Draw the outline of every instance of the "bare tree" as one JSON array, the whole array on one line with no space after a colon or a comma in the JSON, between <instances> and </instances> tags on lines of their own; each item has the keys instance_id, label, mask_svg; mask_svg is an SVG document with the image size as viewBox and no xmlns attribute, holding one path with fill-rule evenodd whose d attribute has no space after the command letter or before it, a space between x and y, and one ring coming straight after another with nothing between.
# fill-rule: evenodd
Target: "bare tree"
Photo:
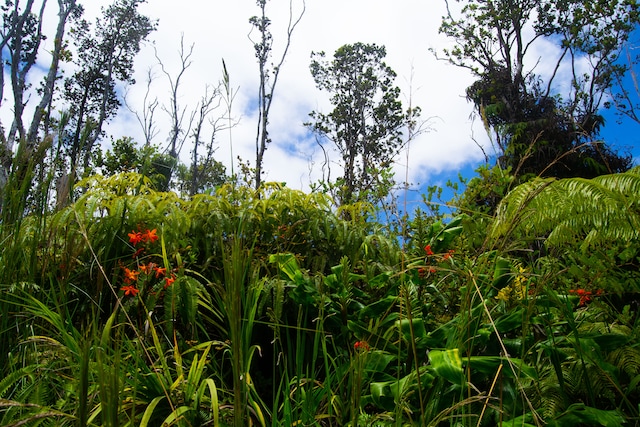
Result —
<instances>
[{"instance_id":1,"label":"bare tree","mask_svg":"<svg viewBox=\"0 0 640 427\"><path fill-rule=\"evenodd\" d=\"M615 108L620 115L640 124L640 84L637 67L640 60L640 55L633 52L639 48L637 45L626 45L624 51L624 57L622 54L615 65L615 72L612 86L609 89L609 99L604 103L607 108Z\"/></svg>"},{"instance_id":2,"label":"bare tree","mask_svg":"<svg viewBox=\"0 0 640 427\"><path fill-rule=\"evenodd\" d=\"M0 151L0 193L2 193L11 171L24 170L24 163L36 164L31 153L39 152L39 159L45 150L39 149L40 139L37 133L46 115L45 136L48 132L48 117L56 85L59 78L59 63L68 57L65 38L65 29L71 18L78 19L84 10L75 0L58 0L58 18L53 49L48 51L52 57L45 79L37 91L32 91L28 78L42 48L42 41L46 38L43 32L43 23L47 1L42 1L39 10L34 11L34 0L29 0L22 4L18 1L6 0L1 8L2 12L2 22L0 26L0 89L0 105L4 98L4 78L8 73L11 84L11 95L13 99L12 112L12 122L7 133L0 133L1 146ZM24 113L29 100L40 96L30 123L25 122ZM18 143L17 151L21 156L16 157L13 146ZM15 183L23 189L23 182Z\"/></svg>"},{"instance_id":3,"label":"bare tree","mask_svg":"<svg viewBox=\"0 0 640 427\"><path fill-rule=\"evenodd\" d=\"M256 29L259 35L259 40L253 40L250 32L249 39L254 43L255 53L259 67L259 87L258 96L259 110L256 139L255 189L261 187L264 154L270 140L268 131L269 115L280 71L290 47L293 33L296 27L301 20L306 10L305 0L302 0L302 11L298 14L294 14L293 6L294 0L290 0L289 9L289 20L287 28L286 41L284 49L277 64L269 66L268 62L272 54L273 38L269 29L271 21L266 15L266 5L268 0L256 0L261 12L260 16L254 16L249 20L253 26L252 31Z\"/></svg>"},{"instance_id":4,"label":"bare tree","mask_svg":"<svg viewBox=\"0 0 640 427\"><path fill-rule=\"evenodd\" d=\"M197 193L199 185L199 176L210 164L213 159L213 144L215 140L215 136L219 128L218 124L222 118L214 120L209 120L213 128L212 136L210 142L206 147L205 162L199 164L199 158L198 151L202 143L203 127L207 118L220 106L222 102L220 88L221 84L213 88L207 86L197 108L197 119L193 128L192 134L194 145L192 152L191 174L191 178L189 194L192 196Z\"/></svg>"},{"instance_id":5,"label":"bare tree","mask_svg":"<svg viewBox=\"0 0 640 427\"><path fill-rule=\"evenodd\" d=\"M36 108L27 135L27 141L32 142L36 140L39 127L44 117L50 113L54 90L59 77L58 71L60 62L68 52L65 47L64 38L66 24L71 15L78 20L82 13L82 7L77 5L76 0L58 0L59 10L58 14L59 18L54 41L54 50L51 52L52 58L48 73L43 83L41 92L42 96L40 102ZM48 124L45 128L45 134L48 133Z\"/></svg>"},{"instance_id":6,"label":"bare tree","mask_svg":"<svg viewBox=\"0 0 640 427\"><path fill-rule=\"evenodd\" d=\"M152 67L147 68L146 83L146 91L143 100L142 113L138 112L135 108L130 105L125 96L125 104L130 112L135 115L143 131L145 141L143 146L147 147L151 146L152 140L158 135L159 131L154 118L156 110L159 105L158 97L154 97L153 100L150 100L152 83L156 78Z\"/></svg>"},{"instance_id":7,"label":"bare tree","mask_svg":"<svg viewBox=\"0 0 640 427\"><path fill-rule=\"evenodd\" d=\"M168 106L164 105L161 108L169 115L171 122L168 141L168 154L176 160L185 141L192 126L195 115L195 111L189 116L188 120L185 124L185 117L187 113L187 108L179 105L179 93L181 81L187 70L192 64L191 58L194 48L194 44L191 45L188 51L185 50L184 41L184 34L181 35L179 54L180 60L180 70L174 78L167 70L163 62L159 57L156 50L155 55L163 73L166 77L170 86L170 98Z\"/></svg>"}]
</instances>

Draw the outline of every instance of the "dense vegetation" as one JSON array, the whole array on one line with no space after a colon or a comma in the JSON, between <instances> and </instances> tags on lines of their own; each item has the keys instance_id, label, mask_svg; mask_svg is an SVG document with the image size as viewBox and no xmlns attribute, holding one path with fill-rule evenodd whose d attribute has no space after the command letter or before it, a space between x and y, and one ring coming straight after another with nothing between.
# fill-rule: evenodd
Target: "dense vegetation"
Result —
<instances>
[{"instance_id":1,"label":"dense vegetation","mask_svg":"<svg viewBox=\"0 0 640 427\"><path fill-rule=\"evenodd\" d=\"M42 105L28 127L17 107L0 156L0 425L7 426L433 426L640 426L640 168L594 140L601 125L599 103L613 81L631 69L612 64L637 20L635 2L597 2L596 15L588 15L592 2L565 0L557 2L470 1L461 9L464 19L444 18L442 31L456 40L458 48L446 53L449 62L472 69L478 79L467 93L501 150L495 165L484 165L450 201L447 215L434 199L441 191L432 187L422 208L391 219L381 213L396 184L389 165L412 133L419 131L419 108L402 109L392 70L383 62L385 47L358 43L339 48L330 62L317 52L310 67L319 87L332 93L332 113L313 112L308 128L340 148L345 175L305 193L262 180L263 157L269 141L268 115L280 64L269 70L272 40L264 0L257 0L261 15L249 21L259 35L254 43L261 77L256 165L241 164L241 173L228 176L196 132L191 166L180 165L176 151L183 141L177 110L166 153L148 143L142 147L121 135L107 152L101 151L102 126L118 109L116 82L131 80L132 59L156 24L136 11L142 0L115 0L92 35L76 0L60 0L59 48L40 92ZM593 75L609 75L585 92L587 77L575 80L574 100L542 89L541 77L522 73L523 52L511 62L510 53L527 17L536 18L535 36L560 40L570 56L587 49L604 64ZM34 64L41 36L32 3L4 2L4 66L10 68L15 105L24 105L24 77ZM46 114L59 99L57 62L74 57L62 41L67 20L75 25L75 43L83 48L76 73L66 79L64 95L73 107L56 118ZM224 80L214 96L202 100L200 125L216 95L234 98L225 66ZM303 15L290 19L289 38ZM114 29L132 28L130 33L113 38ZM190 54L183 50L181 56L184 72ZM473 52L494 52L484 60ZM589 44L598 36L608 43ZM487 51L485 42L501 48Z\"/></svg>"},{"instance_id":2,"label":"dense vegetation","mask_svg":"<svg viewBox=\"0 0 640 427\"><path fill-rule=\"evenodd\" d=\"M306 194L276 185L265 185L259 194L247 187L222 186L215 194L181 199L171 192L155 192L143 176L130 173L82 181L84 192L76 202L50 215L34 215L3 223L0 274L3 278L0 347L5 360L0 388L1 425L249 425L575 425L632 425L638 422L640 359L638 328L640 168L594 179L533 180L510 191L494 217L462 214L442 221L418 212L402 236L394 235L353 206L349 221L331 209L330 199L320 194Z\"/></svg>"}]
</instances>

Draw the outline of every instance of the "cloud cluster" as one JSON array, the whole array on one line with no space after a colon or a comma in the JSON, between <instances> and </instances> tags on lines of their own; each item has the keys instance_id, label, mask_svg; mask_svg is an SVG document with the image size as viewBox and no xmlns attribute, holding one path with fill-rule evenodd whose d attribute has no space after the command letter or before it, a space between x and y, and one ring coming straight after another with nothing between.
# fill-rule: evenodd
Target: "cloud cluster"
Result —
<instances>
[{"instance_id":1,"label":"cloud cluster","mask_svg":"<svg viewBox=\"0 0 640 427\"><path fill-rule=\"evenodd\" d=\"M481 126L470 119L472 107L464 98L464 89L473 81L469 73L438 60L429 52L429 48L438 49L448 42L438 32L441 17L445 12L444 3L409 0L392 3L380 0L324 0L320 2L307 1L304 16L296 29L276 87L270 118L269 130L272 142L265 155L265 180L285 182L291 187L305 189L322 175L323 152L303 125L312 110L329 111L328 95L316 89L309 68L311 51L325 51L329 57L340 46L354 42L375 43L387 47L387 64L399 74L396 83L402 88L406 103L421 107L423 118L429 119L429 130L411 142L409 156L399 156L396 169L400 181L408 173L410 182L426 184L431 176L448 170L455 171L463 165L483 159L483 153L471 136L486 145L486 139ZM173 79L181 69L179 50L182 36L187 52L193 44L193 53L179 89L179 103L190 115L208 86L216 86L222 77L222 59L226 63L232 86L238 91L233 103L233 116L241 121L230 133L218 134L216 158L230 168L237 156L254 163L257 114L255 102L258 88L258 68L251 39L249 18L261 13L254 0L236 0L232 2L216 2L208 0L191 0L180 3L151 1L141 6L141 12L158 20L158 30L152 34L153 42L144 47L136 62L136 85L127 89L127 103L141 112L146 91L146 76L150 67L155 78L150 87L153 98L157 97L160 105L168 106L170 87L157 62L156 53ZM267 16L272 20L273 62L278 62L284 48L290 9L289 1L267 2ZM108 126L113 136L129 135L142 142L142 131L133 114L123 109L117 120ZM159 133L154 142L162 146L166 143L168 115L158 108L156 116ZM94 1L86 3L86 17L97 16L108 1ZM302 0L292 0L294 16L302 11ZM180 155L185 159L189 157L190 146L186 143ZM225 114L222 106L217 114Z\"/></svg>"}]
</instances>

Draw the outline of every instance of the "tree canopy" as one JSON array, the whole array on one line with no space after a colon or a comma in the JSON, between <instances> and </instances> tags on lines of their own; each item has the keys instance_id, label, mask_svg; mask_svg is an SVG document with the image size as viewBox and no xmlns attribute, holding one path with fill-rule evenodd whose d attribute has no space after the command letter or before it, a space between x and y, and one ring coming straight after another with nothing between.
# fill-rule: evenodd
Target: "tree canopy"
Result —
<instances>
[{"instance_id":1,"label":"tree canopy","mask_svg":"<svg viewBox=\"0 0 640 427\"><path fill-rule=\"evenodd\" d=\"M639 21L638 6L635 1L597 1L572 0L552 1L504 0L463 1L447 2L448 14L443 19L440 31L454 40L454 47L443 51L445 59L456 65L470 70L478 78L467 90L467 96L491 133L501 164L511 167L516 175L536 175L566 177L574 176L591 177L601 174L627 170L632 160L614 152L597 138L604 121L599 111L606 93L617 75L624 71L616 64L622 48ZM536 49L542 41L548 43L543 54L536 53ZM541 61L550 72L538 71Z\"/></svg>"},{"instance_id":2,"label":"tree canopy","mask_svg":"<svg viewBox=\"0 0 640 427\"><path fill-rule=\"evenodd\" d=\"M386 54L386 47L373 44L356 43L351 45L345 45L336 50L332 60L326 60L324 52L312 53L311 73L319 89L329 92L333 110L328 114L317 111L310 113L312 121L306 124L322 140L328 140L334 145L341 157L342 176L335 182L338 188L336 196L340 205L368 200L375 187L383 184L384 170L388 168L402 146L402 127L407 124L409 114L404 112L400 99L400 88L394 85L396 74L384 61Z\"/></svg>"}]
</instances>

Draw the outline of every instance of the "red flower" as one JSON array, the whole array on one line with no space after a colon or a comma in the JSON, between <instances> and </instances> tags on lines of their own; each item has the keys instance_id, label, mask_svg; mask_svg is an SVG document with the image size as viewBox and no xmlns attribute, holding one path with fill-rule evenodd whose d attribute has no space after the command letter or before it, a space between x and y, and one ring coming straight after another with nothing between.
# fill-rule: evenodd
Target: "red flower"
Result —
<instances>
[{"instance_id":1,"label":"red flower","mask_svg":"<svg viewBox=\"0 0 640 427\"><path fill-rule=\"evenodd\" d=\"M141 271L148 275L148 273L149 275L154 267L154 264L152 263L148 263L148 264L140 266L140 271Z\"/></svg>"},{"instance_id":2,"label":"red flower","mask_svg":"<svg viewBox=\"0 0 640 427\"><path fill-rule=\"evenodd\" d=\"M135 246L142 241L143 241L143 237L142 233L138 232L132 231L132 233L128 233L130 243L134 246Z\"/></svg>"},{"instance_id":3,"label":"red flower","mask_svg":"<svg viewBox=\"0 0 640 427\"><path fill-rule=\"evenodd\" d=\"M156 233L157 231L157 229L152 229L154 230L147 230L142 236L145 242L151 242L151 243L155 242L159 238Z\"/></svg>"},{"instance_id":4,"label":"red flower","mask_svg":"<svg viewBox=\"0 0 640 427\"><path fill-rule=\"evenodd\" d=\"M136 258L145 251L145 248L143 247L139 248L138 248L134 254L133 253L132 258Z\"/></svg>"},{"instance_id":5,"label":"red flower","mask_svg":"<svg viewBox=\"0 0 640 427\"><path fill-rule=\"evenodd\" d=\"M429 273L436 273L436 271L437 271L435 267L430 267L429 269Z\"/></svg>"},{"instance_id":6,"label":"red flower","mask_svg":"<svg viewBox=\"0 0 640 427\"><path fill-rule=\"evenodd\" d=\"M448 260L452 258L454 251L455 250L449 250L445 255L444 253L443 260Z\"/></svg>"},{"instance_id":7,"label":"red flower","mask_svg":"<svg viewBox=\"0 0 640 427\"><path fill-rule=\"evenodd\" d=\"M140 273L139 271L131 270L128 268L124 267L125 276L124 281L126 284L130 284L132 282L137 280L138 276Z\"/></svg>"},{"instance_id":8,"label":"red flower","mask_svg":"<svg viewBox=\"0 0 640 427\"><path fill-rule=\"evenodd\" d=\"M365 341L358 341L354 343L354 350L359 351L368 351L370 348L367 342Z\"/></svg>"},{"instance_id":9,"label":"red flower","mask_svg":"<svg viewBox=\"0 0 640 427\"><path fill-rule=\"evenodd\" d=\"M433 255L434 254L432 250L430 245L426 245L424 248L425 251L427 256Z\"/></svg>"},{"instance_id":10,"label":"red flower","mask_svg":"<svg viewBox=\"0 0 640 427\"><path fill-rule=\"evenodd\" d=\"M125 292L124 296L136 296L139 292L139 290L133 286L129 285L121 287L123 288L120 289Z\"/></svg>"},{"instance_id":11,"label":"red flower","mask_svg":"<svg viewBox=\"0 0 640 427\"><path fill-rule=\"evenodd\" d=\"M158 278L166 275L166 268L162 267L153 267L153 269L155 272L155 277Z\"/></svg>"},{"instance_id":12,"label":"red flower","mask_svg":"<svg viewBox=\"0 0 640 427\"><path fill-rule=\"evenodd\" d=\"M584 306L590 302L591 302L593 293L590 291L585 290L580 288L581 289L573 290L569 290L569 293L578 295L580 297L579 302L579 306Z\"/></svg>"},{"instance_id":13,"label":"red flower","mask_svg":"<svg viewBox=\"0 0 640 427\"><path fill-rule=\"evenodd\" d=\"M169 287L175 282L176 278L173 274L171 277L167 277L165 278L165 282L166 282L164 287L165 289Z\"/></svg>"}]
</instances>

